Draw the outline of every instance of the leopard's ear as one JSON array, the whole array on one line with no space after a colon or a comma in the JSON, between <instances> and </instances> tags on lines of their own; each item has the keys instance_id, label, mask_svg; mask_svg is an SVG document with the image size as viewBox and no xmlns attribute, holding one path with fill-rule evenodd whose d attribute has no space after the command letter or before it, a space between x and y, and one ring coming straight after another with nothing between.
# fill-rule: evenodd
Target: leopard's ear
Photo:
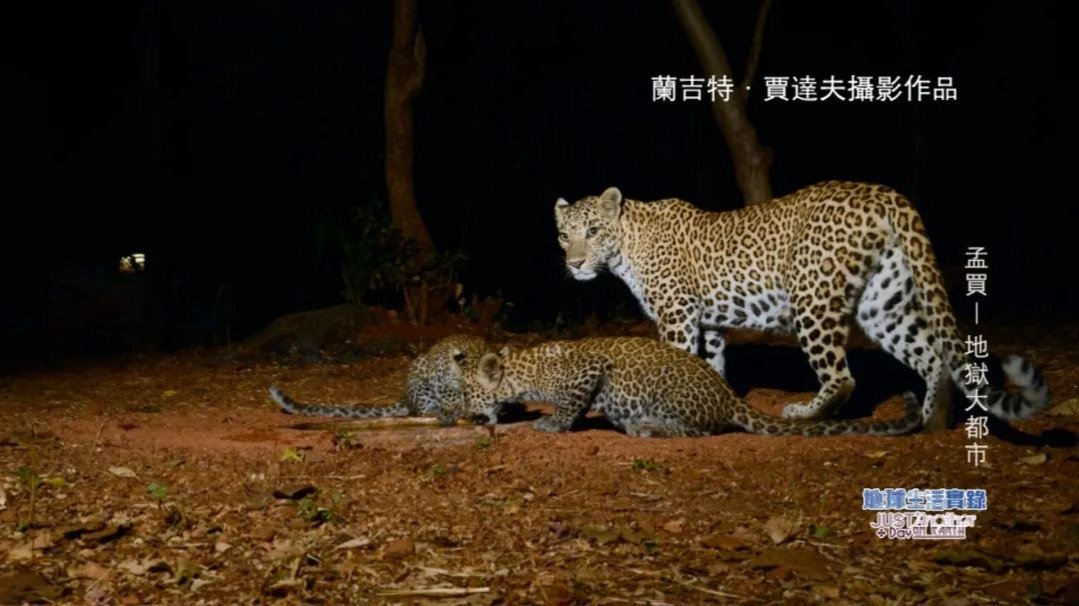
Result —
<instances>
[{"instance_id":1,"label":"leopard's ear","mask_svg":"<svg viewBox=\"0 0 1079 606\"><path fill-rule=\"evenodd\" d=\"M498 355L493 353L487 353L480 359L477 372L478 378L482 386L487 389L495 389L503 377L503 367L502 362Z\"/></svg>"},{"instance_id":2,"label":"leopard's ear","mask_svg":"<svg viewBox=\"0 0 1079 606\"><path fill-rule=\"evenodd\" d=\"M606 189L600 196L601 207L605 213L613 217L617 217L620 213L623 200L622 192L616 187L613 186Z\"/></svg>"},{"instance_id":3,"label":"leopard's ear","mask_svg":"<svg viewBox=\"0 0 1079 606\"><path fill-rule=\"evenodd\" d=\"M501 357L505 357L509 355L512 351L510 347L509 346L505 346L497 353Z\"/></svg>"},{"instance_id":4,"label":"leopard's ear","mask_svg":"<svg viewBox=\"0 0 1079 606\"><path fill-rule=\"evenodd\" d=\"M459 348L454 347L451 351L451 357L454 362L459 365L464 362L466 358L466 354Z\"/></svg>"},{"instance_id":5,"label":"leopard's ear","mask_svg":"<svg viewBox=\"0 0 1079 606\"><path fill-rule=\"evenodd\" d=\"M554 208L554 214L557 222L559 220L565 210L569 206L569 202L560 196L556 201Z\"/></svg>"}]
</instances>

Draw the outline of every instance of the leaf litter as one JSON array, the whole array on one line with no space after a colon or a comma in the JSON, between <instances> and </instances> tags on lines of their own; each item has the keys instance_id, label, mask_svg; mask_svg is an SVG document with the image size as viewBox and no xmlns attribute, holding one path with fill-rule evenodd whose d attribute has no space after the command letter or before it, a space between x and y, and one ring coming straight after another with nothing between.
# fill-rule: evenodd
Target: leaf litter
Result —
<instances>
[{"instance_id":1,"label":"leaf litter","mask_svg":"<svg viewBox=\"0 0 1079 606\"><path fill-rule=\"evenodd\" d=\"M991 471L965 466L963 429L887 440L860 437L774 438L736 433L697 439L637 440L600 427L557 436L536 432L526 422L500 426L494 435L482 428L414 426L349 433L348 449L333 426L294 430L297 419L279 413L264 396L267 384L302 384L306 396L323 401L391 401L402 384L409 360L399 355L374 356L345 363L287 367L268 362L246 364L242 373L198 354L20 378L0 395L6 422L0 437L0 459L0 603L81 602L92 604L187 603L226 604L282 598L309 603L553 603L660 604L757 602L907 603L917 596L935 603L1064 602L1079 594L1079 518L1078 456L1074 445L1038 448L992 440ZM985 487L991 501L964 542L940 544L878 540L860 503L863 487ZM1018 424L1027 434L1079 430L1074 412L1079 371L1049 363L1045 375L1062 403L1051 414ZM773 415L797 394L753 389L747 400ZM27 468L39 479L32 526L19 529L30 512L29 492L13 470ZM890 398L876 414L887 416L903 409L900 398ZM58 408L65 411L44 429L23 433ZM168 401L152 414L137 411L140 404Z\"/></svg>"}]
</instances>

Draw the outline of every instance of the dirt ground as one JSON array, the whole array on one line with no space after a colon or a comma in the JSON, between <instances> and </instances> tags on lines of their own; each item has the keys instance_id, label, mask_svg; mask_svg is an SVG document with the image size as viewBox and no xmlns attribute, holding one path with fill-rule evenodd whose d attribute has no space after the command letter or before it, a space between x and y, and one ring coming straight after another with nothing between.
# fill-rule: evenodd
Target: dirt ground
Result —
<instances>
[{"instance_id":1,"label":"dirt ground","mask_svg":"<svg viewBox=\"0 0 1079 606\"><path fill-rule=\"evenodd\" d=\"M531 406L492 436L481 427L413 427L350 431L277 412L265 391L275 382L301 400L390 404L400 392L409 357L398 353L362 357L349 362L294 365L234 361L217 350L166 357L137 357L0 378L0 603L175 604L404 604L618 604L779 603L894 604L1079 603L1079 454L1074 445L1079 416L1057 413L1018 423L1006 440L991 436L987 465L976 468L966 462L964 428L897 438L772 438L736 433L697 439L631 439L591 419L582 430L558 436L536 432L527 423L544 409ZM984 488L989 505L963 541L909 541L878 539L869 525L874 513L862 510L862 488ZM1048 327L993 341L995 349L1033 353L1054 391L1053 404L1077 403L1079 376L1074 327ZM783 403L811 396L757 387L746 395L750 403L776 415ZM873 413L881 418L899 414L900 400L893 396Z\"/></svg>"}]
</instances>

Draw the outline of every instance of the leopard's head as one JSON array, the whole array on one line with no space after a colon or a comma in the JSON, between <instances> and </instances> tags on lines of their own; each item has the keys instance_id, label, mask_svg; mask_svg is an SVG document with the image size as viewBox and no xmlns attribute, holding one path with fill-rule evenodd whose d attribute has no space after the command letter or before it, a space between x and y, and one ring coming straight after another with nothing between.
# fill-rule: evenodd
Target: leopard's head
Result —
<instances>
[{"instance_id":1,"label":"leopard's head","mask_svg":"<svg viewBox=\"0 0 1079 606\"><path fill-rule=\"evenodd\" d=\"M405 400L411 414L419 416L437 416L445 425L469 416L464 389L465 377L473 374L479 362L485 355L494 351L483 338L467 335L454 335L443 339L412 361L408 377Z\"/></svg>"},{"instance_id":2,"label":"leopard's head","mask_svg":"<svg viewBox=\"0 0 1079 606\"><path fill-rule=\"evenodd\" d=\"M490 425L497 424L498 415L504 402L503 384L504 372L504 359L511 352L507 346L497 353L488 351L479 358L476 364L464 371L462 389L468 418L483 419Z\"/></svg>"},{"instance_id":3,"label":"leopard's head","mask_svg":"<svg viewBox=\"0 0 1079 606\"><path fill-rule=\"evenodd\" d=\"M595 278L599 271L607 267L609 261L621 252L622 232L620 220L623 198L619 188L610 187L599 196L585 197L572 204L560 197L555 203L555 215L559 243L565 252L565 261L568 272L577 280L585 281Z\"/></svg>"}]
</instances>

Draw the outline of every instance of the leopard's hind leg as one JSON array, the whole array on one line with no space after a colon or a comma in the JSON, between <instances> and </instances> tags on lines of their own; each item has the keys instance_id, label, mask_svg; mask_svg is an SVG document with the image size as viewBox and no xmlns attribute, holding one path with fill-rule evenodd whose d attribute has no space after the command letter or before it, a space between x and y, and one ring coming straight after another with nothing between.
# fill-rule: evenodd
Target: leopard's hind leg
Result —
<instances>
[{"instance_id":1,"label":"leopard's hind leg","mask_svg":"<svg viewBox=\"0 0 1079 606\"><path fill-rule=\"evenodd\" d=\"M540 418L532 424L535 429L548 432L562 432L569 431L579 418L583 416L592 405L597 394L603 387L611 369L611 363L603 358L583 355L569 355L558 361L562 368L561 375L563 379L554 395L555 412L551 415Z\"/></svg>"},{"instance_id":2,"label":"leopard's hind leg","mask_svg":"<svg viewBox=\"0 0 1079 606\"><path fill-rule=\"evenodd\" d=\"M822 208L815 211L816 215L809 218L808 232L832 232L828 235L810 233L804 234L792 250L785 278L790 299L794 328L800 344L820 382L820 390L808 404L788 404L783 411L783 417L805 419L825 417L847 402L856 385L846 360L846 347L854 308L865 285L882 244L877 233L879 226L844 226L842 213Z\"/></svg>"},{"instance_id":3,"label":"leopard's hind leg","mask_svg":"<svg viewBox=\"0 0 1079 606\"><path fill-rule=\"evenodd\" d=\"M627 435L638 437L695 437L705 435L702 430L689 426L678 419L665 417L644 416L626 420L621 423Z\"/></svg>"},{"instance_id":4,"label":"leopard's hind leg","mask_svg":"<svg viewBox=\"0 0 1079 606\"><path fill-rule=\"evenodd\" d=\"M874 268L859 302L856 319L867 336L895 358L916 372L926 382L926 394L922 404L923 420L928 421L938 409L946 414L950 408L947 370L937 348L936 337L913 276L909 260L898 246L892 245L884 250Z\"/></svg>"}]
</instances>

